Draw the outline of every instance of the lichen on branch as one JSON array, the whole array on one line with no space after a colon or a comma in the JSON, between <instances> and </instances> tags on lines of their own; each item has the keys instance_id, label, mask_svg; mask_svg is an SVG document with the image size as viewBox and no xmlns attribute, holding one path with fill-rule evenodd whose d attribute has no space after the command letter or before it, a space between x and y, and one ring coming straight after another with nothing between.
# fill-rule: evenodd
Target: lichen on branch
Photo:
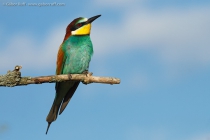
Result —
<instances>
[{"instance_id":1,"label":"lichen on branch","mask_svg":"<svg viewBox=\"0 0 210 140\"><path fill-rule=\"evenodd\" d=\"M82 74L74 74L56 75L45 76L33 77L21 77L21 73L20 70L22 67L17 65L13 71L8 71L7 74L3 75L0 75L0 86L12 87L17 86L32 84L52 83L59 82L63 82L72 80L75 81L80 81L84 83L85 84L96 83L113 84L120 84L120 79L112 77L103 77L93 76L92 73Z\"/></svg>"}]
</instances>

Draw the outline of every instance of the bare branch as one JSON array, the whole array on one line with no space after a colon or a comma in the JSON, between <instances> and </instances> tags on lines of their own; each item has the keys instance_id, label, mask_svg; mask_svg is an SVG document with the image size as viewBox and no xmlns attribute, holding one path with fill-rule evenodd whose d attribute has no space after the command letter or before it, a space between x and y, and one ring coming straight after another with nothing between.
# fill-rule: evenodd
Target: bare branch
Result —
<instances>
[{"instance_id":1,"label":"bare branch","mask_svg":"<svg viewBox=\"0 0 210 140\"><path fill-rule=\"evenodd\" d=\"M111 77L102 77L92 76L92 73L82 74L76 74L58 75L45 76L33 77L21 77L21 73L20 70L22 67L17 65L13 71L8 71L6 75L4 75L0 76L0 86L12 87L17 86L32 84L52 83L59 82L63 82L72 80L75 81L80 81L84 83L85 84L95 83L114 84L118 84L120 83L120 79Z\"/></svg>"}]
</instances>

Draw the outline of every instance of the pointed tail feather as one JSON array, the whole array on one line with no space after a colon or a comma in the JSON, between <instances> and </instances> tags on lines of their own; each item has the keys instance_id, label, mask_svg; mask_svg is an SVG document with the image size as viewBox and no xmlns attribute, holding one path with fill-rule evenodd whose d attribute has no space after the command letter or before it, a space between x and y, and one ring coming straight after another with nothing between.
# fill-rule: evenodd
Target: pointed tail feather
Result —
<instances>
[{"instance_id":1,"label":"pointed tail feather","mask_svg":"<svg viewBox=\"0 0 210 140\"><path fill-rule=\"evenodd\" d=\"M49 128L52 122L56 120L57 118L58 112L60 105L55 105L55 102L54 102L48 115L46 119L46 120L48 123L48 125L46 133L47 134Z\"/></svg>"},{"instance_id":2,"label":"pointed tail feather","mask_svg":"<svg viewBox=\"0 0 210 140\"><path fill-rule=\"evenodd\" d=\"M69 90L65 96L63 100L62 104L60 108L59 115L62 113L68 104L73 95L77 88L80 82L75 82L74 84Z\"/></svg>"},{"instance_id":3,"label":"pointed tail feather","mask_svg":"<svg viewBox=\"0 0 210 140\"><path fill-rule=\"evenodd\" d=\"M72 82L68 82L56 84L56 97L51 108L49 113L46 119L46 120L48 123L48 125L46 133L47 134L49 128L52 122L56 120L57 118L58 112L60 107L60 110L59 115L63 112L73 95L77 88L80 82L74 82L70 81Z\"/></svg>"},{"instance_id":4,"label":"pointed tail feather","mask_svg":"<svg viewBox=\"0 0 210 140\"><path fill-rule=\"evenodd\" d=\"M48 122L48 126L46 131L46 135L47 135L49 127L50 127L51 123L52 122Z\"/></svg>"},{"instance_id":5,"label":"pointed tail feather","mask_svg":"<svg viewBox=\"0 0 210 140\"><path fill-rule=\"evenodd\" d=\"M54 102L49 113L46 119L47 122L52 122L56 120L57 118L57 116L60 105L55 105L55 104Z\"/></svg>"}]
</instances>

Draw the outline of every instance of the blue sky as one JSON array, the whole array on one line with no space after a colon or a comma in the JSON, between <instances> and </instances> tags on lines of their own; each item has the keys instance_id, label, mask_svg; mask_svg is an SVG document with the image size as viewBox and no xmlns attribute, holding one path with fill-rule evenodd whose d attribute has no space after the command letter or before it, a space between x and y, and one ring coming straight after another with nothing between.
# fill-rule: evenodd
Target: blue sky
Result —
<instances>
[{"instance_id":1,"label":"blue sky","mask_svg":"<svg viewBox=\"0 0 210 140\"><path fill-rule=\"evenodd\" d=\"M0 139L6 140L17 139L45 140L69 139L99 139L103 140L110 139L133 140L206 140L210 138L210 85L210 47L210 2L206 0L165 0L109 0L103 1L97 0L69 2L64 0L60 1L38 0L14 1L1 0L0 7L0 58L0 73L5 74L7 70L12 70L16 64L22 65L22 76L36 76L51 75L55 73L55 63L58 48L62 41L65 34L65 28L73 19L82 16L88 18L102 13L102 16L92 23L91 37L94 47L94 53L90 65L90 71L99 76L113 76L121 79L121 85L108 85L100 84L80 85L66 109L51 126L47 136L45 134L47 123L45 119L50 109L55 95L54 84L31 85L11 88L1 87L0 92ZM4 6L7 2L45 3L64 3L66 6Z\"/></svg>"}]
</instances>

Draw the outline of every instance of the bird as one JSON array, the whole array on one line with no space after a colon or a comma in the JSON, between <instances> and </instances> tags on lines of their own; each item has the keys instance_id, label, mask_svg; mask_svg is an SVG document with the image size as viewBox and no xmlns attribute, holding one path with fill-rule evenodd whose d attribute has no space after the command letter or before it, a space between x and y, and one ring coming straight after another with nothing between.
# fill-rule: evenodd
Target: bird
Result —
<instances>
[{"instance_id":1,"label":"bird","mask_svg":"<svg viewBox=\"0 0 210 140\"><path fill-rule=\"evenodd\" d=\"M102 15L97 15L90 18L80 17L75 19L68 25L66 29L66 33L63 41L59 48L57 56L56 69L56 75L65 74L77 74L88 73L89 64L91 60L91 58L93 54L93 47L92 42L90 38L91 27L91 23L95 20L101 16ZM56 120L59 112L59 116L62 113L68 104L77 88L80 82L81 81L69 81L67 82L57 82L55 85L56 94L55 95L54 101L47 117L46 120L48 123L46 134L47 134L50 126L52 122Z\"/></svg>"}]
</instances>

